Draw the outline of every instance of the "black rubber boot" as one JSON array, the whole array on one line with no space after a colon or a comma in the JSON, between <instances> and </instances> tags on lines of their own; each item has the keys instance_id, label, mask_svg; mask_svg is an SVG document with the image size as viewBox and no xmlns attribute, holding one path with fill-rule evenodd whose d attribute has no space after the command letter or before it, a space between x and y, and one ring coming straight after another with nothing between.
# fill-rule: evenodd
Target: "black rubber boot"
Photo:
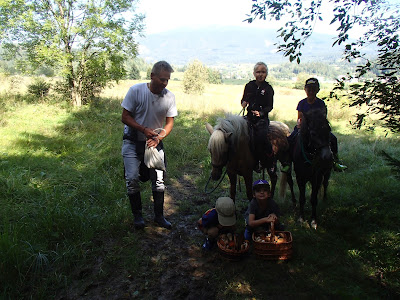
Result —
<instances>
[{"instance_id":1,"label":"black rubber boot","mask_svg":"<svg viewBox=\"0 0 400 300\"><path fill-rule=\"evenodd\" d=\"M135 228L140 229L144 229L145 225L142 215L142 208L141 197L140 192L138 192L133 194L129 194L129 198L132 212L134 217L134 224Z\"/></svg>"},{"instance_id":2,"label":"black rubber boot","mask_svg":"<svg viewBox=\"0 0 400 300\"><path fill-rule=\"evenodd\" d=\"M163 213L164 199L164 192L153 191L154 206L154 210L155 216L154 221L161 227L163 227L167 229L171 229L172 227L171 223L167 221L164 217Z\"/></svg>"}]
</instances>

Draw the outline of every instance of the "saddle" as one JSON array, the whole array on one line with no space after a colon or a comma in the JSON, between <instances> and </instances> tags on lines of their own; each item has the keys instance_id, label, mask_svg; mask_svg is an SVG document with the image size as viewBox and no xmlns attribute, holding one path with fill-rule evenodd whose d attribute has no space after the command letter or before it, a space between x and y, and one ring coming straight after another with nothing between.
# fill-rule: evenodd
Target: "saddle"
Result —
<instances>
[{"instance_id":1,"label":"saddle","mask_svg":"<svg viewBox=\"0 0 400 300\"><path fill-rule=\"evenodd\" d=\"M273 152L272 149L272 145L269 147L271 147L269 152L264 146L262 150L262 155L260 149L257 149L257 142L256 135L255 133L257 129L257 125L250 121L249 120L246 116L244 116L245 120L246 120L249 132L250 142L250 150L252 154L256 159L256 161L260 161L262 165L263 168L271 167L266 163L265 156L272 156ZM270 143L269 139L267 136L269 143ZM268 132L269 130L269 125L268 127ZM258 168L257 165L256 168Z\"/></svg>"},{"instance_id":2,"label":"saddle","mask_svg":"<svg viewBox=\"0 0 400 300\"><path fill-rule=\"evenodd\" d=\"M248 120L247 116L243 116L247 123L249 133L250 141L249 146L250 144L250 150L253 156L255 156L256 155L255 150L255 145L254 128L254 124Z\"/></svg>"}]
</instances>

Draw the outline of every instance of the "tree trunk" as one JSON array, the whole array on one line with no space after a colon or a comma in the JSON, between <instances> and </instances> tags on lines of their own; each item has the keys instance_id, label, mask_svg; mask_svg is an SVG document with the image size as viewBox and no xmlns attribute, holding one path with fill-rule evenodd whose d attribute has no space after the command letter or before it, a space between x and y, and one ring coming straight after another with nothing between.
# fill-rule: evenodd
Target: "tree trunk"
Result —
<instances>
[{"instance_id":1,"label":"tree trunk","mask_svg":"<svg viewBox=\"0 0 400 300\"><path fill-rule=\"evenodd\" d=\"M80 94L78 93L80 92L73 91L72 96L73 104L74 106L78 106L78 107L82 106L82 98Z\"/></svg>"}]
</instances>

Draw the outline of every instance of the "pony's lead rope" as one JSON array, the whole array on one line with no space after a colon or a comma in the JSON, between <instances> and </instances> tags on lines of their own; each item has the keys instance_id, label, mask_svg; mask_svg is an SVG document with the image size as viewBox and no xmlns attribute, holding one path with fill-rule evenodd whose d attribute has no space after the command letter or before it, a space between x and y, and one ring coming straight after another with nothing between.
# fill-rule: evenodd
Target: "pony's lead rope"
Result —
<instances>
[{"instance_id":1,"label":"pony's lead rope","mask_svg":"<svg viewBox=\"0 0 400 300\"><path fill-rule=\"evenodd\" d=\"M227 172L226 168L225 170L219 181L215 187L210 191L207 191L207 188L209 184L212 177L211 178L211 174L207 182L204 190L205 194L210 194L216 190L219 186L224 178Z\"/></svg>"}]
</instances>

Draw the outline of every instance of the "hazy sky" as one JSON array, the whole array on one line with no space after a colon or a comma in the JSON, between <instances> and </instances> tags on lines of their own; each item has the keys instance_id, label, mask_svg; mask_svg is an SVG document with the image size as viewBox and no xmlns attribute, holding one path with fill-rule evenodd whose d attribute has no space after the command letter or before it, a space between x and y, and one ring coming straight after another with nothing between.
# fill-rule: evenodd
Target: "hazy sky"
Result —
<instances>
[{"instance_id":1,"label":"hazy sky","mask_svg":"<svg viewBox=\"0 0 400 300\"><path fill-rule=\"evenodd\" d=\"M253 26L268 28L279 28L283 25L276 22L267 20L257 20L251 24L243 21L251 11L253 2L250 0L199 0L195 1L189 0L140 0L138 6L138 10L146 15L145 21L146 25L145 34L151 34L181 27L199 27L217 25L242 26L255 27ZM314 31L327 33L327 30L320 23ZM334 32L334 27L329 31Z\"/></svg>"},{"instance_id":2,"label":"hazy sky","mask_svg":"<svg viewBox=\"0 0 400 300\"><path fill-rule=\"evenodd\" d=\"M138 7L141 12L146 14L146 33L151 34L181 27L199 27L217 25L252 26L267 26L267 21L258 21L253 25L243 21L250 12L252 5L252 0L199 0L195 1L185 0L141 0ZM278 27L279 25L274 26Z\"/></svg>"}]
</instances>

